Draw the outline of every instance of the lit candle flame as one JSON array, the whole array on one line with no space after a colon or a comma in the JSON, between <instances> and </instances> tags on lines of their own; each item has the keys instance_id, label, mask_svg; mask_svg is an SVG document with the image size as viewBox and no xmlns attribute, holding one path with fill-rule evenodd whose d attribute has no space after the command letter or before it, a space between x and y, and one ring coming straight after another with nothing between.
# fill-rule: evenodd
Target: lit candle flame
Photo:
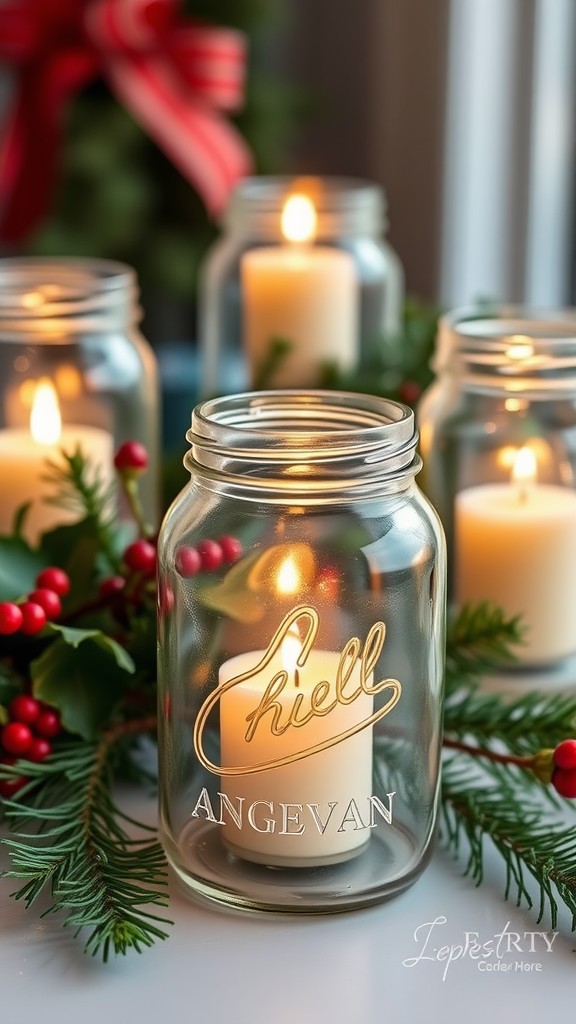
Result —
<instances>
[{"instance_id":1,"label":"lit candle flame","mask_svg":"<svg viewBox=\"0 0 576 1024\"><path fill-rule=\"evenodd\" d=\"M527 447L522 447L517 452L514 458L512 469L512 481L519 486L519 497L522 502L527 500L529 486L535 483L537 476L537 465L535 456L532 450Z\"/></svg>"},{"instance_id":2,"label":"lit candle flame","mask_svg":"<svg viewBox=\"0 0 576 1024\"><path fill-rule=\"evenodd\" d=\"M30 431L33 438L38 444L51 445L55 444L59 441L61 434L61 417L56 392L49 380L41 380L37 385L34 395L30 417Z\"/></svg>"},{"instance_id":3,"label":"lit candle flame","mask_svg":"<svg viewBox=\"0 0 576 1024\"><path fill-rule=\"evenodd\" d=\"M300 573L293 555L288 555L282 562L278 571L277 584L277 591L280 595L285 596L297 594L300 588Z\"/></svg>"},{"instance_id":4,"label":"lit candle flame","mask_svg":"<svg viewBox=\"0 0 576 1024\"><path fill-rule=\"evenodd\" d=\"M282 212L281 225L283 235L290 242L298 243L311 241L315 236L317 219L314 205L310 199L303 195L297 194L290 197L285 204Z\"/></svg>"}]
</instances>

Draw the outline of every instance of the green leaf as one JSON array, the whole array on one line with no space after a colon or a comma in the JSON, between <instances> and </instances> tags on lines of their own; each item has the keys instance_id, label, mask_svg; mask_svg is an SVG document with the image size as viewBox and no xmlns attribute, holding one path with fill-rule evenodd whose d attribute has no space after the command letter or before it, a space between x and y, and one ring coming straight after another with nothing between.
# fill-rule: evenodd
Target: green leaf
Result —
<instances>
[{"instance_id":1,"label":"green leaf","mask_svg":"<svg viewBox=\"0 0 576 1024\"><path fill-rule=\"evenodd\" d=\"M30 501L25 503L18 508L14 516L13 529L13 536L16 538L22 538L23 531L25 524L25 522L32 506L33 502Z\"/></svg>"},{"instance_id":2,"label":"green leaf","mask_svg":"<svg viewBox=\"0 0 576 1024\"><path fill-rule=\"evenodd\" d=\"M113 656L118 666L128 673L133 673L135 669L134 662L128 653L122 646L99 630L91 629L80 629L51 623L48 628L62 637L67 644L76 649L87 640L91 640Z\"/></svg>"},{"instance_id":3,"label":"green leaf","mask_svg":"<svg viewBox=\"0 0 576 1024\"><path fill-rule=\"evenodd\" d=\"M45 565L41 554L32 550L25 541L17 537L0 537L0 601L12 600L34 589L36 577Z\"/></svg>"},{"instance_id":4,"label":"green leaf","mask_svg":"<svg viewBox=\"0 0 576 1024\"><path fill-rule=\"evenodd\" d=\"M132 660L119 644L97 631L72 630L68 627L51 627L62 635L42 653L30 666L34 696L58 708L64 726L69 732L78 734L87 740L96 738L103 724L109 719L123 692L134 666Z\"/></svg>"},{"instance_id":5,"label":"green leaf","mask_svg":"<svg viewBox=\"0 0 576 1024\"><path fill-rule=\"evenodd\" d=\"M88 599L93 593L94 576L99 547L97 523L94 517L88 517L78 522L60 526L43 535L41 542L41 550L47 564L57 565L66 571L71 581L71 590L76 604Z\"/></svg>"}]
</instances>

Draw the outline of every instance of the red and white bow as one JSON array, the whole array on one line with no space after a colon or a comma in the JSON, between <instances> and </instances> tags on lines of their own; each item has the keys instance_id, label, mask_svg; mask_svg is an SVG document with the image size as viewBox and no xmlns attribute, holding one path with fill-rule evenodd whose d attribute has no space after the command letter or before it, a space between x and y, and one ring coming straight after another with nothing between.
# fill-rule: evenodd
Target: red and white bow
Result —
<instances>
[{"instance_id":1,"label":"red and white bow","mask_svg":"<svg viewBox=\"0 0 576 1024\"><path fill-rule=\"evenodd\" d=\"M102 76L118 99L197 190L211 213L217 213L225 204L233 184L250 170L250 156L246 143L222 113L237 109L242 101L245 60L244 38L240 32L181 19L178 0L6 0L0 0L0 61L16 71L13 92L0 137L0 240L17 241L25 237L47 211L55 179L67 100L94 78Z\"/></svg>"}]
</instances>

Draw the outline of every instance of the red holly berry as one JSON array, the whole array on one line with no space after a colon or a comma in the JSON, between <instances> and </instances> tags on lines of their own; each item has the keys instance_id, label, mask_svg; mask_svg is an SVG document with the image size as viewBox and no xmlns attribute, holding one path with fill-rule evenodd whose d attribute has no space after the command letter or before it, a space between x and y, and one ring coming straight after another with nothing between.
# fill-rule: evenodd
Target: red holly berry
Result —
<instances>
[{"instance_id":1,"label":"red holly berry","mask_svg":"<svg viewBox=\"0 0 576 1024\"><path fill-rule=\"evenodd\" d=\"M198 545L197 550L200 557L201 569L205 572L210 572L219 568L223 561L223 552L220 544L213 540L208 539L201 541Z\"/></svg>"},{"instance_id":2,"label":"red holly berry","mask_svg":"<svg viewBox=\"0 0 576 1024\"><path fill-rule=\"evenodd\" d=\"M151 574L155 571L156 563L156 549L150 542L143 539L134 542L127 547L124 553L124 560L127 566L134 571L143 573L147 575Z\"/></svg>"},{"instance_id":3,"label":"red holly berry","mask_svg":"<svg viewBox=\"0 0 576 1024\"><path fill-rule=\"evenodd\" d=\"M218 543L222 551L224 563L232 563L236 561L241 557L243 550L241 542L233 536L229 535L225 535L218 538Z\"/></svg>"},{"instance_id":4,"label":"red holly berry","mask_svg":"<svg viewBox=\"0 0 576 1024\"><path fill-rule=\"evenodd\" d=\"M558 793L562 796L568 798L576 798L576 770L564 770L557 767L553 774L552 780L552 784Z\"/></svg>"},{"instance_id":5,"label":"red holly berry","mask_svg":"<svg viewBox=\"0 0 576 1024\"><path fill-rule=\"evenodd\" d=\"M32 741L29 748L26 753L27 760L37 763L43 761L46 757L52 753L52 745L48 740L42 737L33 737Z\"/></svg>"},{"instance_id":6,"label":"red holly berry","mask_svg":"<svg viewBox=\"0 0 576 1024\"><path fill-rule=\"evenodd\" d=\"M554 751L553 757L554 765L558 768L567 771L576 769L576 739L567 739L558 744Z\"/></svg>"},{"instance_id":7,"label":"red holly berry","mask_svg":"<svg viewBox=\"0 0 576 1024\"><path fill-rule=\"evenodd\" d=\"M61 731L61 723L58 711L50 707L46 707L42 709L34 727L34 731L37 736L47 739L51 739L59 735Z\"/></svg>"},{"instance_id":8,"label":"red holly berry","mask_svg":"<svg viewBox=\"0 0 576 1024\"><path fill-rule=\"evenodd\" d=\"M62 608L60 598L56 592L47 588L39 588L30 593L28 600L40 606L44 611L47 619L52 620L57 618L61 612Z\"/></svg>"},{"instance_id":9,"label":"red holly berry","mask_svg":"<svg viewBox=\"0 0 576 1024\"><path fill-rule=\"evenodd\" d=\"M1 737L2 744L6 752L18 756L24 755L30 747L33 738L31 730L29 726L20 722L10 722L2 728Z\"/></svg>"},{"instance_id":10,"label":"red holly berry","mask_svg":"<svg viewBox=\"0 0 576 1024\"><path fill-rule=\"evenodd\" d=\"M21 628L23 619L21 610L19 606L11 602L0 602L0 635L10 635L16 632Z\"/></svg>"},{"instance_id":11,"label":"red holly berry","mask_svg":"<svg viewBox=\"0 0 576 1024\"><path fill-rule=\"evenodd\" d=\"M30 636L35 635L41 631L46 624L47 618L44 609L38 604L31 601L27 601L20 606L23 621L21 628L23 633Z\"/></svg>"},{"instance_id":12,"label":"red holly berry","mask_svg":"<svg viewBox=\"0 0 576 1024\"><path fill-rule=\"evenodd\" d=\"M137 441L127 441L121 445L116 454L114 460L114 465L118 471L129 470L135 472L142 472L148 467L148 454L146 449L142 444Z\"/></svg>"},{"instance_id":13,"label":"red holly berry","mask_svg":"<svg viewBox=\"0 0 576 1024\"><path fill-rule=\"evenodd\" d=\"M57 567L48 567L38 574L36 581L36 586L40 588L46 588L56 593L59 597L63 597L67 595L70 589L70 581L69 577L65 571Z\"/></svg>"},{"instance_id":14,"label":"red holly berry","mask_svg":"<svg viewBox=\"0 0 576 1024\"><path fill-rule=\"evenodd\" d=\"M102 580L99 586L99 593L102 598L111 598L122 592L126 584L125 577L119 576L112 576Z\"/></svg>"},{"instance_id":15,"label":"red holly berry","mask_svg":"<svg viewBox=\"0 0 576 1024\"><path fill-rule=\"evenodd\" d=\"M175 563L176 569L181 576L187 578L195 575L201 570L201 556L196 548L189 546L181 546L176 554Z\"/></svg>"},{"instance_id":16,"label":"red holly berry","mask_svg":"<svg viewBox=\"0 0 576 1024\"><path fill-rule=\"evenodd\" d=\"M23 776L15 776L13 777L0 780L0 797L8 799L15 795L29 780ZM0 759L0 764L6 764L11 765L15 763L16 759L12 757L5 757Z\"/></svg>"},{"instance_id":17,"label":"red holly berry","mask_svg":"<svg viewBox=\"0 0 576 1024\"><path fill-rule=\"evenodd\" d=\"M9 706L9 711L12 721L23 723L27 725L31 725L35 723L39 716L41 711L41 705L32 695L22 694L15 697L11 702Z\"/></svg>"},{"instance_id":18,"label":"red holly berry","mask_svg":"<svg viewBox=\"0 0 576 1024\"><path fill-rule=\"evenodd\" d=\"M418 382L411 380L406 380L400 384L398 392L401 401L409 405L415 405L422 393L422 388Z\"/></svg>"}]
</instances>

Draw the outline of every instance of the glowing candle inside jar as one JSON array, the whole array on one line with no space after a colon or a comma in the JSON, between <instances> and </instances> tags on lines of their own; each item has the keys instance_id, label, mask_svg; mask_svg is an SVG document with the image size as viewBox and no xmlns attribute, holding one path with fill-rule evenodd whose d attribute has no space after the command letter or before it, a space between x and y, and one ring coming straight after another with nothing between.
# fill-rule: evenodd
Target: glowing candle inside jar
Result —
<instances>
[{"instance_id":1,"label":"glowing candle inside jar","mask_svg":"<svg viewBox=\"0 0 576 1024\"><path fill-rule=\"evenodd\" d=\"M489 601L500 605L508 615L521 615L526 628L525 643L516 651L522 663L536 665L554 661L576 651L576 631L574 620L576 605L576 492L566 487L540 484L537 480L537 466L533 451L527 446L516 452L510 484L490 484L466 489L457 494L455 508L455 548L456 598L459 605L469 602Z\"/></svg>"},{"instance_id":2,"label":"glowing candle inside jar","mask_svg":"<svg viewBox=\"0 0 576 1024\"><path fill-rule=\"evenodd\" d=\"M358 285L352 257L342 250L313 244L316 226L316 212L311 200L302 195L292 195L284 207L281 222L285 245L254 248L242 256L241 267L244 343L253 381L257 380L265 368L275 340L286 341L289 347L266 377L266 385L272 387L300 387L318 385L323 365L335 364L342 370L353 369L358 359Z\"/></svg>"},{"instance_id":3,"label":"glowing candle inside jar","mask_svg":"<svg viewBox=\"0 0 576 1024\"><path fill-rule=\"evenodd\" d=\"M54 495L54 485L46 480L47 460L61 463L61 449L69 454L79 448L91 465L98 468L104 484L112 480L113 439L111 434L101 429L77 424L63 426L56 392L50 380L40 380L35 386L30 417L30 428L8 428L0 430L0 534L9 534L12 530L15 513L24 505L30 503L30 510L25 520L24 535L29 542L35 543L41 534L63 523L76 520L79 516L73 510L46 503L45 499Z\"/></svg>"},{"instance_id":4,"label":"glowing candle inside jar","mask_svg":"<svg viewBox=\"0 0 576 1024\"><path fill-rule=\"evenodd\" d=\"M238 678L220 697L221 768L249 768L244 774L226 774L221 777L223 833L227 846L242 858L271 865L314 866L346 860L359 853L371 835L366 815L372 790L372 729L369 722L375 698L361 687L361 661L355 659L342 692L348 701L335 699L342 655L336 652L310 649L302 663L303 640L294 621L267 663L265 650L253 650L227 660L219 670L220 688ZM293 593L298 581L298 568L289 557L278 571L277 594ZM250 767L263 765L264 769L250 772ZM319 746L326 748L306 754Z\"/></svg>"}]
</instances>

